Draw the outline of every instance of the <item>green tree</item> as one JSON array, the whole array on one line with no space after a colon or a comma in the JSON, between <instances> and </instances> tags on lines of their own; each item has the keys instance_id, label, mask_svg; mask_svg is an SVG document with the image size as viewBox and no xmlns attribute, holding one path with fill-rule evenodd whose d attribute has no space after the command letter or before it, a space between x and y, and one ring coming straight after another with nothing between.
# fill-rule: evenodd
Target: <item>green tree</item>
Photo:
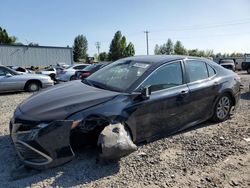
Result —
<instances>
[{"instance_id":1,"label":"green tree","mask_svg":"<svg viewBox=\"0 0 250 188\"><path fill-rule=\"evenodd\" d=\"M114 36L112 40L110 45L109 56L109 60L114 61L121 58L134 55L135 53L134 45L130 42L127 47L126 41L126 37L124 36L122 36L121 31L117 31Z\"/></svg>"},{"instance_id":2,"label":"green tree","mask_svg":"<svg viewBox=\"0 0 250 188\"><path fill-rule=\"evenodd\" d=\"M170 39L168 39L167 43L163 43L165 44L158 46L160 45L156 45L155 48L154 52L155 54L156 55L160 55L164 54L168 55L173 54L174 50L174 46L172 40Z\"/></svg>"},{"instance_id":3,"label":"green tree","mask_svg":"<svg viewBox=\"0 0 250 188\"><path fill-rule=\"evenodd\" d=\"M88 48L88 42L85 36L81 35L77 35L79 36L75 37L74 41L73 50L73 58L75 62L86 61L88 56L87 52Z\"/></svg>"},{"instance_id":4,"label":"green tree","mask_svg":"<svg viewBox=\"0 0 250 188\"><path fill-rule=\"evenodd\" d=\"M0 44L12 44L16 43L17 39L15 36L9 36L6 30L1 28L0 26Z\"/></svg>"},{"instance_id":5,"label":"green tree","mask_svg":"<svg viewBox=\"0 0 250 188\"><path fill-rule=\"evenodd\" d=\"M123 51L121 45L122 47L121 43L122 35L120 31L117 31L114 36L114 37L111 42L110 46L109 55L109 59L113 61L118 59L122 57L122 53Z\"/></svg>"},{"instance_id":6,"label":"green tree","mask_svg":"<svg viewBox=\"0 0 250 188\"><path fill-rule=\"evenodd\" d=\"M204 54L205 57L214 57L214 53L213 50L206 50Z\"/></svg>"},{"instance_id":7,"label":"green tree","mask_svg":"<svg viewBox=\"0 0 250 188\"><path fill-rule=\"evenodd\" d=\"M136 55L135 54L135 52L134 45L130 42L126 48L125 51L125 57L128 57Z\"/></svg>"},{"instance_id":8,"label":"green tree","mask_svg":"<svg viewBox=\"0 0 250 188\"><path fill-rule=\"evenodd\" d=\"M197 49L190 49L192 50L188 50L188 55L191 56L199 56L199 50Z\"/></svg>"},{"instance_id":9,"label":"green tree","mask_svg":"<svg viewBox=\"0 0 250 188\"><path fill-rule=\"evenodd\" d=\"M184 47L180 41L177 41L174 46L174 53L180 55L186 55L187 53L186 49Z\"/></svg>"},{"instance_id":10,"label":"green tree","mask_svg":"<svg viewBox=\"0 0 250 188\"><path fill-rule=\"evenodd\" d=\"M154 50L154 54L156 55L160 55L161 54L160 51L160 46L157 44L156 43Z\"/></svg>"},{"instance_id":11,"label":"green tree","mask_svg":"<svg viewBox=\"0 0 250 188\"><path fill-rule=\"evenodd\" d=\"M108 54L105 52L101 52L99 55L99 60L102 61L107 61L108 59Z\"/></svg>"},{"instance_id":12,"label":"green tree","mask_svg":"<svg viewBox=\"0 0 250 188\"><path fill-rule=\"evenodd\" d=\"M31 42L27 45L30 46L40 46L38 45L40 44Z\"/></svg>"},{"instance_id":13,"label":"green tree","mask_svg":"<svg viewBox=\"0 0 250 188\"><path fill-rule=\"evenodd\" d=\"M174 50L174 46L172 40L170 39L168 39L166 45L165 49L166 47L166 54L168 55L173 54Z\"/></svg>"},{"instance_id":14,"label":"green tree","mask_svg":"<svg viewBox=\"0 0 250 188\"><path fill-rule=\"evenodd\" d=\"M126 57L126 46L127 48L126 37L124 36L122 36L121 43L122 57Z\"/></svg>"}]
</instances>

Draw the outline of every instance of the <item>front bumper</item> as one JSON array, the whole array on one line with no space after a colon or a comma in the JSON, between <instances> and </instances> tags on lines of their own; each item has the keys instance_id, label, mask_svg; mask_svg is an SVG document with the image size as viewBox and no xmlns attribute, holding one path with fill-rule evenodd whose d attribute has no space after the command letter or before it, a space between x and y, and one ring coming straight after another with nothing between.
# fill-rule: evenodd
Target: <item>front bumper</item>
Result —
<instances>
[{"instance_id":1,"label":"front bumper","mask_svg":"<svg viewBox=\"0 0 250 188\"><path fill-rule=\"evenodd\" d=\"M21 123L18 123L13 120L10 123L11 137L15 146L17 153L24 164L29 167L41 170L61 165L72 160L75 155L70 145L70 133L72 121L55 121L46 125L41 123L40 126L34 126L34 128L27 130L27 127L25 130L25 125Z\"/></svg>"},{"instance_id":2,"label":"front bumper","mask_svg":"<svg viewBox=\"0 0 250 188\"><path fill-rule=\"evenodd\" d=\"M70 80L70 77L73 75L69 75L66 73L64 74L59 74L56 78L56 80L64 82L66 82Z\"/></svg>"},{"instance_id":3,"label":"front bumper","mask_svg":"<svg viewBox=\"0 0 250 188\"><path fill-rule=\"evenodd\" d=\"M54 81L50 81L52 82L47 82L42 84L42 88L47 88L54 85Z\"/></svg>"}]
</instances>

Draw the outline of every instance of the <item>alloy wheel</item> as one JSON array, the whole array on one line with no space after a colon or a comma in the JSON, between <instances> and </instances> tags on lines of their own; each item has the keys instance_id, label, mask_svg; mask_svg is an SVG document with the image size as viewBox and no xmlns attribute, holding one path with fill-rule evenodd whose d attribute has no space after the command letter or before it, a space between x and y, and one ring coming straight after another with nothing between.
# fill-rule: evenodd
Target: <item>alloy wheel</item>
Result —
<instances>
[{"instance_id":1,"label":"alloy wheel","mask_svg":"<svg viewBox=\"0 0 250 188\"><path fill-rule=\"evenodd\" d=\"M223 96L219 101L217 105L216 114L218 118L222 120L226 118L228 115L230 111L230 101L229 97L225 96Z\"/></svg>"}]
</instances>

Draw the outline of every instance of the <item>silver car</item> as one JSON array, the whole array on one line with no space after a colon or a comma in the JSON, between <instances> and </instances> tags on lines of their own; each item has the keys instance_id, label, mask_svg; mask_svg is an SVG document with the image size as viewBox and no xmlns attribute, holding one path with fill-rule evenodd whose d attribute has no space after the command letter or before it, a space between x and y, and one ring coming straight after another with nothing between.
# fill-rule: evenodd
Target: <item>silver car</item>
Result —
<instances>
[{"instance_id":1,"label":"silver car","mask_svg":"<svg viewBox=\"0 0 250 188\"><path fill-rule=\"evenodd\" d=\"M21 91L23 90L31 92L38 91L39 89L48 87L54 85L54 83L49 76L36 74L22 74L15 71L9 68L0 65L0 93L6 92L17 91Z\"/></svg>"},{"instance_id":2,"label":"silver car","mask_svg":"<svg viewBox=\"0 0 250 188\"><path fill-rule=\"evenodd\" d=\"M75 64L77 65L70 66L70 67L63 70L59 73L57 75L56 80L65 82L70 81L75 79L75 73L77 70L81 70L88 66L90 64Z\"/></svg>"}]
</instances>

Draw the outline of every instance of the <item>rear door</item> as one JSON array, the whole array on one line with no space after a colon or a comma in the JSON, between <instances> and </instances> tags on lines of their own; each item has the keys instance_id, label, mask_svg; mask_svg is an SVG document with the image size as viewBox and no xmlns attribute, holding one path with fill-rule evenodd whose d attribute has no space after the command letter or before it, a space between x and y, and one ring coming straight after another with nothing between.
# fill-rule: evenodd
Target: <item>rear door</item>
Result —
<instances>
[{"instance_id":1,"label":"rear door","mask_svg":"<svg viewBox=\"0 0 250 188\"><path fill-rule=\"evenodd\" d=\"M214 100L217 94L219 89L219 85L218 82L215 77L216 73L214 69L208 64L204 61L198 60L186 60L185 63L186 70L188 78L188 82L187 85L189 89L190 93L190 100L192 101L190 111L189 118L190 116L189 123L201 121L208 119L213 111L213 106Z\"/></svg>"}]
</instances>

